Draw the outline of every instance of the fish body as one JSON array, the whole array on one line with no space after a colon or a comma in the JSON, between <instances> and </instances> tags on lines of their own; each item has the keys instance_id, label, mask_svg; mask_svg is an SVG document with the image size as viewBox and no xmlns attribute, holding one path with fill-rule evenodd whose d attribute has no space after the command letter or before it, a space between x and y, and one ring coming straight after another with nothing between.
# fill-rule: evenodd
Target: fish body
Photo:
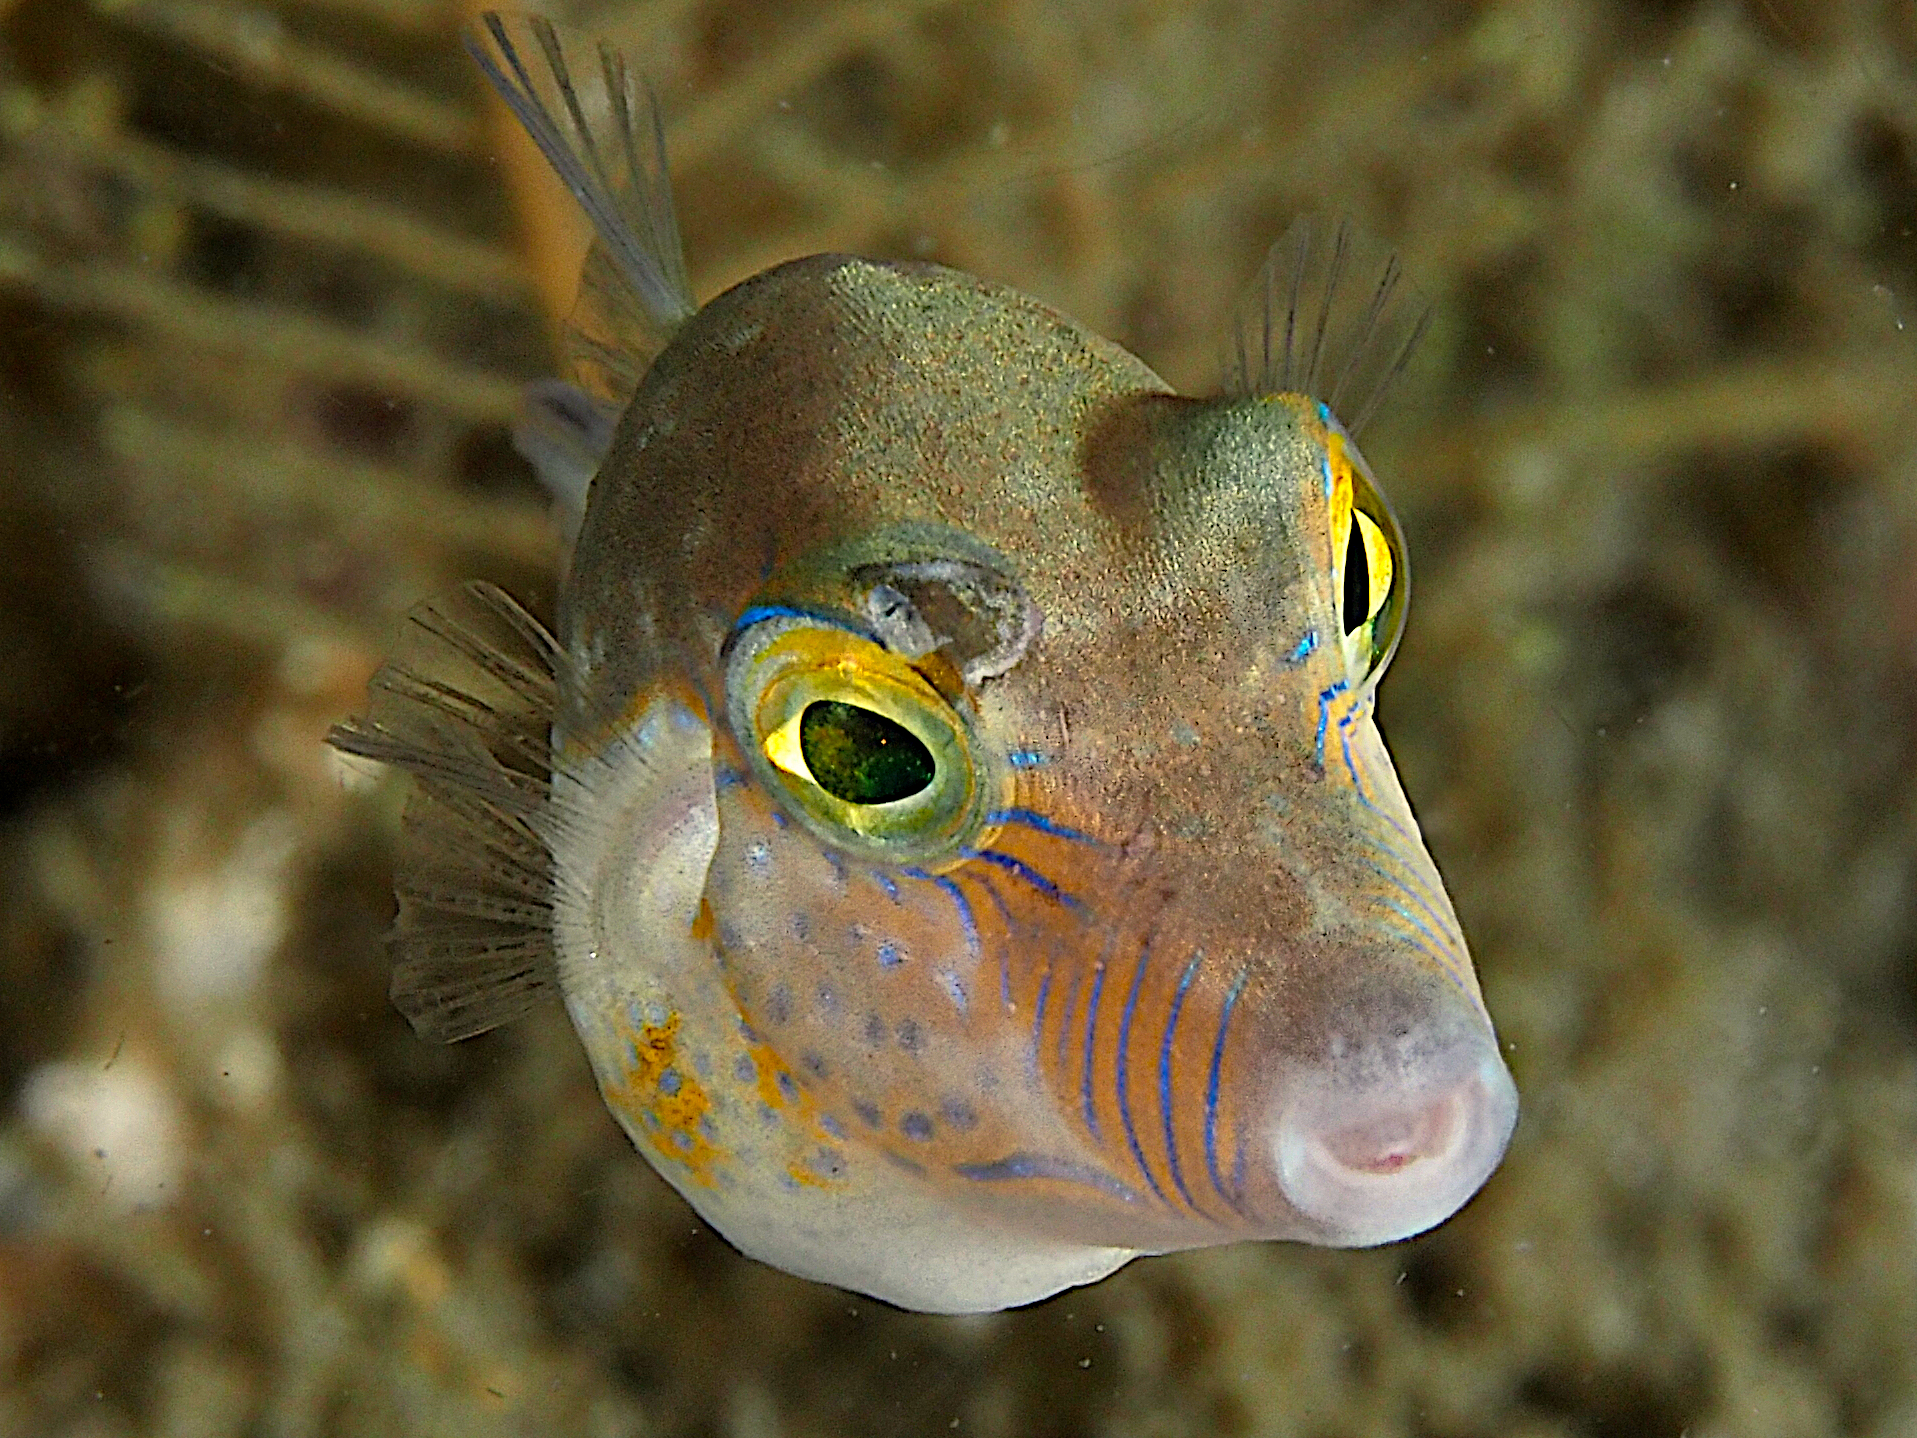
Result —
<instances>
[{"instance_id":1,"label":"fish body","mask_svg":"<svg viewBox=\"0 0 1917 1438\"><path fill-rule=\"evenodd\" d=\"M1421 1231L1460 1207L1496 1167L1517 1106L1453 911L1373 720L1374 689L1400 633L1407 591L1402 542L1381 491L1330 404L1294 387L1293 318L1337 283L1345 234L1316 282L1308 243L1275 250L1225 396L1179 397L1141 361L1031 298L939 266L818 255L767 270L693 311L660 238L658 188L634 165L621 218L582 122L567 143L502 29L494 29L512 79L488 67L577 191L601 191L601 242L639 255L625 294L664 343L636 379L595 473L549 639L502 596L481 591L420 621L426 647L466 667L468 683L431 681L420 649L390 665L370 718L335 739L422 777L412 880L403 872L399 1002L425 1031L452 1038L504 1017L547 981L558 985L611 1112L658 1171L736 1247L792 1272L930 1312L997 1310L1102 1277L1134 1256L1253 1238L1370 1245ZM509 895L484 904L458 892L462 871ZM573 92L555 41L546 52L563 97Z\"/></svg>"}]
</instances>

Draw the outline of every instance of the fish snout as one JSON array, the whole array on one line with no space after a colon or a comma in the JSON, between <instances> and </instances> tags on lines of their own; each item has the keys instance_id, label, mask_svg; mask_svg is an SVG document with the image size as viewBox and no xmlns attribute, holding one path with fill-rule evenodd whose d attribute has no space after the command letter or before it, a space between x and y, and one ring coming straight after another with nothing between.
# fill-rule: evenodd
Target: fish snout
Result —
<instances>
[{"instance_id":1,"label":"fish snout","mask_svg":"<svg viewBox=\"0 0 1917 1438\"><path fill-rule=\"evenodd\" d=\"M1291 1086L1272 1133L1276 1183L1293 1209L1318 1231L1319 1241L1366 1247L1410 1237L1442 1222L1464 1205L1486 1181L1505 1152L1517 1118L1517 1092L1487 1022L1436 1026L1440 1032L1400 1031L1363 1044L1333 1036L1326 1062Z\"/></svg>"}]
</instances>

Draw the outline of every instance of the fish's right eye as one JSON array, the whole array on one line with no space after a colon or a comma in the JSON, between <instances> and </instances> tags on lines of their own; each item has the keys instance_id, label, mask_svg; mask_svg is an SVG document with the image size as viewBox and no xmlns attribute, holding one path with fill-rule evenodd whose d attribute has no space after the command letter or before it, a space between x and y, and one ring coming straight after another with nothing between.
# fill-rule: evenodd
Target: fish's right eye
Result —
<instances>
[{"instance_id":1,"label":"fish's right eye","mask_svg":"<svg viewBox=\"0 0 1917 1438\"><path fill-rule=\"evenodd\" d=\"M933 867L958 860L967 843L978 836L1005 783L981 757L967 720L926 673L907 658L848 630L790 616L755 623L740 635L727 662L727 715L755 774L812 832L841 847L876 858Z\"/></svg>"},{"instance_id":2,"label":"fish's right eye","mask_svg":"<svg viewBox=\"0 0 1917 1438\"><path fill-rule=\"evenodd\" d=\"M873 709L836 700L816 700L764 741L765 754L779 770L812 782L841 802L859 806L899 802L923 792L936 778L936 764L929 749L909 729Z\"/></svg>"}]
</instances>

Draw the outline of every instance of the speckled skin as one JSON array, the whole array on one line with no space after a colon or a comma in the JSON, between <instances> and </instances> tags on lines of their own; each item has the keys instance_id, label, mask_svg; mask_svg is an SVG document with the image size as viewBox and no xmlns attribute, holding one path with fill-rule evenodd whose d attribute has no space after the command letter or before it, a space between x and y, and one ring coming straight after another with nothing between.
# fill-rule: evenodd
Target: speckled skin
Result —
<instances>
[{"instance_id":1,"label":"speckled skin","mask_svg":"<svg viewBox=\"0 0 1917 1438\"><path fill-rule=\"evenodd\" d=\"M922 1309L993 1309L1099 1276L1132 1255L1254 1237L1376 1243L1438 1222L1474 1192L1503 1150L1516 1108L1455 918L1371 717L1371 685L1346 672L1332 578L1327 455L1352 450L1320 406L1299 396L1203 401L1176 397L1144 364L1032 300L946 269L818 255L762 274L707 304L658 358L624 417L592 491L560 612L561 638L582 678L561 703L557 796L582 821L559 851L561 981L611 1107L655 1166L742 1249L796 1271ZM996 800L991 823L960 850L897 865L839 852L791 816L726 721L726 638L749 607L778 605L857 620L853 564L956 557L990 563L1021 585L1043 628L1015 666L957 698Z\"/></svg>"}]
</instances>

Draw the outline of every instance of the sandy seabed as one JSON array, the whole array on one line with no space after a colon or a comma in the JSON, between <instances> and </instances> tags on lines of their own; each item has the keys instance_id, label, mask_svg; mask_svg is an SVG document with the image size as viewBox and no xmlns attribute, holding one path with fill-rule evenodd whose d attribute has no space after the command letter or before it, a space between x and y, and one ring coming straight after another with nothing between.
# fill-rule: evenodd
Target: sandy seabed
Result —
<instances>
[{"instance_id":1,"label":"sandy seabed","mask_svg":"<svg viewBox=\"0 0 1917 1438\"><path fill-rule=\"evenodd\" d=\"M554 204L527 185L455 37L461 17L431 0L0 0L0 1435L1112 1435L1914 1438L1917 1420L1917 13L1910 0L1495 4L854 3L578 5L577 23L616 36L662 89L695 288L704 297L778 259L826 248L937 259L1025 289L1133 348L1181 388L1208 383L1234 295L1295 213L1341 211L1399 246L1437 319L1366 446L1404 521L1418 577L1409 636L1382 693L1382 723L1467 929L1525 1106L1504 1168L1460 1217L1420 1240L1368 1253L1254 1245L1150 1261L1033 1309L969 1321L909 1316L748 1263L695 1220L614 1129L559 1011L448 1050L418 1042L386 1002L382 948L400 789L322 749L415 600L483 576L548 609L556 553L541 499L506 438L518 383L555 368L554 322L576 263Z\"/></svg>"}]
</instances>

